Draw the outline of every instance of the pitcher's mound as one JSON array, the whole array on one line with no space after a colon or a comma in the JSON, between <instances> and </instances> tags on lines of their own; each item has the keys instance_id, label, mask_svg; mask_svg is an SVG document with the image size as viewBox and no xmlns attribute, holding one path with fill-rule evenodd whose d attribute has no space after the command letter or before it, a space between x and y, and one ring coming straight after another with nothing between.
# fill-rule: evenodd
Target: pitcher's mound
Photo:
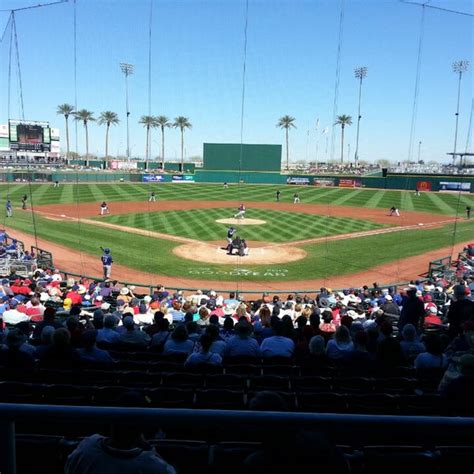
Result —
<instances>
[{"instance_id":1,"label":"pitcher's mound","mask_svg":"<svg viewBox=\"0 0 474 474\"><path fill-rule=\"evenodd\" d=\"M230 218L226 218L228 219L219 219L215 221L218 223L236 225L259 225L266 224L266 221L259 219L243 218L245 219Z\"/></svg>"},{"instance_id":2,"label":"pitcher's mound","mask_svg":"<svg viewBox=\"0 0 474 474\"><path fill-rule=\"evenodd\" d=\"M200 262L218 264L236 264L240 259L240 263L250 264L248 265L286 263L303 259L307 255L305 251L296 247L285 247L273 246L267 247L249 248L249 255L241 258L237 255L228 255L225 249L217 245L203 244L184 244L174 248L173 253L179 257Z\"/></svg>"}]
</instances>

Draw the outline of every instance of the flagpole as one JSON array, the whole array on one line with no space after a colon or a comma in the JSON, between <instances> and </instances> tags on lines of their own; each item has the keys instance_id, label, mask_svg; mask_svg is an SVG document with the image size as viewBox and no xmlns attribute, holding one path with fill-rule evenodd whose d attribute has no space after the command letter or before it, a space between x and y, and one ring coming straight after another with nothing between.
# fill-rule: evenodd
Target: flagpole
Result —
<instances>
[{"instance_id":1,"label":"flagpole","mask_svg":"<svg viewBox=\"0 0 474 474\"><path fill-rule=\"evenodd\" d=\"M316 146L315 161L317 164L318 160L318 155L319 137L319 117L316 122Z\"/></svg>"}]
</instances>

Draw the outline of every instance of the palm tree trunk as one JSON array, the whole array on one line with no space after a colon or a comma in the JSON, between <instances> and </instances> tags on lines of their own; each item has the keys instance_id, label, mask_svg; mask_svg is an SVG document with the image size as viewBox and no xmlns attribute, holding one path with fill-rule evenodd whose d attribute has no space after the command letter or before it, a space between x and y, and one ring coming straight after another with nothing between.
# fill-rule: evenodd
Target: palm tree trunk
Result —
<instances>
[{"instance_id":1,"label":"palm tree trunk","mask_svg":"<svg viewBox=\"0 0 474 474\"><path fill-rule=\"evenodd\" d=\"M106 131L105 149L105 157L107 160L108 156L108 142L109 130L110 124L107 124Z\"/></svg>"},{"instance_id":2,"label":"palm tree trunk","mask_svg":"<svg viewBox=\"0 0 474 474\"><path fill-rule=\"evenodd\" d=\"M286 166L288 172L289 170L289 148L288 150L289 143L288 128L286 128L286 163L287 161Z\"/></svg>"},{"instance_id":3,"label":"palm tree trunk","mask_svg":"<svg viewBox=\"0 0 474 474\"><path fill-rule=\"evenodd\" d=\"M164 126L161 126L162 138L162 169L164 170L165 165L164 150Z\"/></svg>"},{"instance_id":4,"label":"palm tree trunk","mask_svg":"<svg viewBox=\"0 0 474 474\"><path fill-rule=\"evenodd\" d=\"M343 161L344 143L344 126L341 126L341 158L340 160L342 165Z\"/></svg>"},{"instance_id":5,"label":"palm tree trunk","mask_svg":"<svg viewBox=\"0 0 474 474\"><path fill-rule=\"evenodd\" d=\"M66 129L66 144L67 148L66 155L66 159L69 159L70 148L69 137L68 121L68 117L66 116L65 115Z\"/></svg>"},{"instance_id":6,"label":"palm tree trunk","mask_svg":"<svg viewBox=\"0 0 474 474\"><path fill-rule=\"evenodd\" d=\"M151 126L147 125L146 138L146 155L145 166L145 170L149 169L148 168L149 152L149 143L150 127Z\"/></svg>"},{"instance_id":7,"label":"palm tree trunk","mask_svg":"<svg viewBox=\"0 0 474 474\"><path fill-rule=\"evenodd\" d=\"M184 129L182 129L181 132L181 172L184 173Z\"/></svg>"},{"instance_id":8,"label":"palm tree trunk","mask_svg":"<svg viewBox=\"0 0 474 474\"><path fill-rule=\"evenodd\" d=\"M89 148L88 131L87 122L84 123L86 138L86 162L88 162L89 154Z\"/></svg>"}]
</instances>

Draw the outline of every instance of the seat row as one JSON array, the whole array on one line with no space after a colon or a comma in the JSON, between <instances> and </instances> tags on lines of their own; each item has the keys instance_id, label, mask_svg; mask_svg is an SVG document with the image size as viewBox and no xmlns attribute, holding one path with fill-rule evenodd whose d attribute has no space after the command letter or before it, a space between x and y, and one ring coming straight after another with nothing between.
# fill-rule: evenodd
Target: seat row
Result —
<instances>
[{"instance_id":1,"label":"seat row","mask_svg":"<svg viewBox=\"0 0 474 474\"><path fill-rule=\"evenodd\" d=\"M430 446L394 444L392 445L342 445L338 447L351 472L355 474L373 474L383 472L389 474L398 474L405 471L428 472L443 474L455 473L460 474L472 472L474 445ZM241 442L233 441L210 443L198 440L164 439L151 439L147 441L166 461L174 466L180 474L193 474L197 472L239 474L244 471L244 463L247 457L261 450L263 446L261 442ZM60 436L23 435L16 435L17 461L17 474L59 474L64 472L64 465L69 454L78 446L80 438L66 439ZM288 454L295 459L298 453Z\"/></svg>"},{"instance_id":2,"label":"seat row","mask_svg":"<svg viewBox=\"0 0 474 474\"><path fill-rule=\"evenodd\" d=\"M456 408L445 404L442 398L435 394L422 394L357 393L317 390L278 390L272 389L285 400L287 411L335 413L399 414L414 415L447 415L457 414ZM11 403L28 403L91 406L118 406L118 397L131 388L124 386L89 386L79 385L2 382L0 386L0 402ZM247 409L253 397L265 387L255 386L251 389L207 388L195 388L179 386L162 386L158 387L142 387L133 389L142 393L148 407L173 408L197 408L243 410Z\"/></svg>"}]
</instances>

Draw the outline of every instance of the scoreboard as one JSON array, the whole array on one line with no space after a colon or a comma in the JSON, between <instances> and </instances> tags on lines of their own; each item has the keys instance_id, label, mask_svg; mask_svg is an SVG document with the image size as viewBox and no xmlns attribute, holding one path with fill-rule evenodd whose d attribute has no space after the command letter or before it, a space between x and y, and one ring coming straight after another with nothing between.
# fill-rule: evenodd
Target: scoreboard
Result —
<instances>
[{"instance_id":1,"label":"scoreboard","mask_svg":"<svg viewBox=\"0 0 474 474\"><path fill-rule=\"evenodd\" d=\"M10 147L12 150L25 151L48 152L51 148L51 130L48 122L9 120L9 137Z\"/></svg>"}]
</instances>

